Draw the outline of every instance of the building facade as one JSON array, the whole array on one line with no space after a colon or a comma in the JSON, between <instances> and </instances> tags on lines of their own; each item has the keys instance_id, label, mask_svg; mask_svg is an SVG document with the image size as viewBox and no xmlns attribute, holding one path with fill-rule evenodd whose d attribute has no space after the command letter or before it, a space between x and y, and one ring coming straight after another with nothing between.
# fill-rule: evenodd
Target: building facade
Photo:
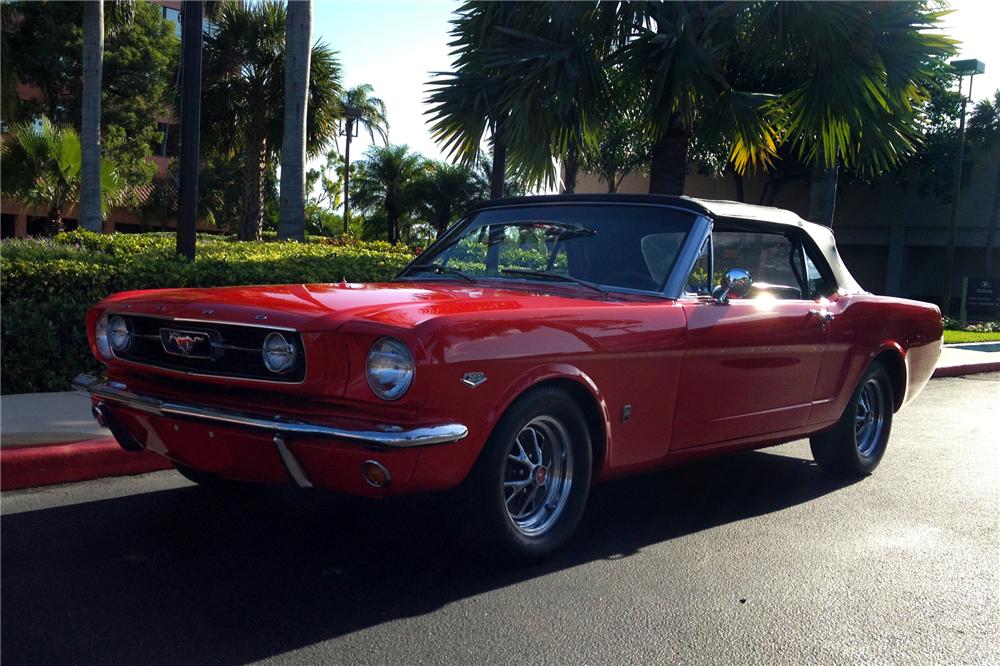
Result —
<instances>
[{"instance_id":1,"label":"building facade","mask_svg":"<svg viewBox=\"0 0 1000 666\"><path fill-rule=\"evenodd\" d=\"M941 300L951 207L932 196L920 196L914 189L900 186L893 177L883 177L870 184L840 180L833 227L843 259L858 280L868 291L935 302ZM1000 278L1000 148L980 158L961 194L953 281L953 299L960 299L962 279ZM685 182L685 194L693 197L739 200L735 179L696 175L693 166ZM809 178L803 178L783 185L775 197L773 205L791 210L806 218L809 200ZM761 203L766 179L752 176L744 179L743 200L747 203ZM581 173L576 186L576 192L608 192L607 184L596 175ZM648 176L632 173L622 181L619 191L626 193L648 193ZM952 313L958 315L958 308L953 305Z\"/></svg>"}]
</instances>

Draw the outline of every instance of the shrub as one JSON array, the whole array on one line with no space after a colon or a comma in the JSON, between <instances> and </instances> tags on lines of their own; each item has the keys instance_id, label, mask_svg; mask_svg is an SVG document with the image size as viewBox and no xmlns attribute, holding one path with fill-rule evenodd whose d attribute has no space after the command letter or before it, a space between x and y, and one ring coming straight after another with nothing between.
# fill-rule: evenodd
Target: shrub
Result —
<instances>
[{"instance_id":1,"label":"shrub","mask_svg":"<svg viewBox=\"0 0 1000 666\"><path fill-rule=\"evenodd\" d=\"M11 393L64 390L77 372L97 368L85 341L84 314L91 305L107 295L123 290L180 287L207 287L252 284L314 283L348 281L372 282L390 279L413 257L412 250L383 243L344 242L339 244L258 242L240 243L213 236L198 236L197 259L190 263L176 254L173 234L121 234L103 235L80 231L61 234L50 240L11 240L0 243L0 299L3 303L0 330L3 358L0 393Z\"/></svg>"}]
</instances>

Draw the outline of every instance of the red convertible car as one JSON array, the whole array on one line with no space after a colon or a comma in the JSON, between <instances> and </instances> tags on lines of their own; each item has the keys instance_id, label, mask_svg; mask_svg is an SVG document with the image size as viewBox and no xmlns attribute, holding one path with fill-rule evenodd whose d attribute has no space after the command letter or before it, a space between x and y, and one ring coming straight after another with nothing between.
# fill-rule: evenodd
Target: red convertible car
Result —
<instances>
[{"instance_id":1,"label":"red convertible car","mask_svg":"<svg viewBox=\"0 0 1000 666\"><path fill-rule=\"evenodd\" d=\"M893 414L917 394L932 374L942 343L942 319L935 305L866 293L841 262L831 231L780 209L667 196L573 195L497 200L474 208L390 282L382 284L311 284L126 292L108 297L89 310L87 324L92 351L107 368L104 377L81 375L76 384L92 394L94 413L126 449L153 451L170 459L181 473L199 483L254 482L316 488L374 497L450 490L464 501L462 518L482 544L521 560L546 555L567 541L581 519L592 483L702 458L809 437L817 465L835 474L866 475L875 469L886 450Z\"/></svg>"}]
</instances>

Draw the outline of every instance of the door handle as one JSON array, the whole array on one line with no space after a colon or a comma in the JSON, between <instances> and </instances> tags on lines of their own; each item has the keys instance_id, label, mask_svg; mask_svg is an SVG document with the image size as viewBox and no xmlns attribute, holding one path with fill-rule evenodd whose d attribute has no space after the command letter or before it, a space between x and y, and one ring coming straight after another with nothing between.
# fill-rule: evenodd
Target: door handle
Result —
<instances>
[{"instance_id":1,"label":"door handle","mask_svg":"<svg viewBox=\"0 0 1000 666\"><path fill-rule=\"evenodd\" d=\"M825 326L834 319L835 315L827 310L823 309L821 310L809 310L806 316L814 316L820 319L821 323Z\"/></svg>"}]
</instances>

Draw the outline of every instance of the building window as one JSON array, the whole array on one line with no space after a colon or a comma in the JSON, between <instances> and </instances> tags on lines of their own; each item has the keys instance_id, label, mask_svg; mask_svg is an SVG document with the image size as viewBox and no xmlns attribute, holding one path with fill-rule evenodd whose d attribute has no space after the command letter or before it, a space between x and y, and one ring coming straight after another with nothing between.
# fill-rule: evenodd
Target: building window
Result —
<instances>
[{"instance_id":1,"label":"building window","mask_svg":"<svg viewBox=\"0 0 1000 666\"><path fill-rule=\"evenodd\" d=\"M174 26L175 34L179 39L182 33L181 20L181 14L178 10L166 7L162 7L162 12L163 18L168 21Z\"/></svg>"}]
</instances>

